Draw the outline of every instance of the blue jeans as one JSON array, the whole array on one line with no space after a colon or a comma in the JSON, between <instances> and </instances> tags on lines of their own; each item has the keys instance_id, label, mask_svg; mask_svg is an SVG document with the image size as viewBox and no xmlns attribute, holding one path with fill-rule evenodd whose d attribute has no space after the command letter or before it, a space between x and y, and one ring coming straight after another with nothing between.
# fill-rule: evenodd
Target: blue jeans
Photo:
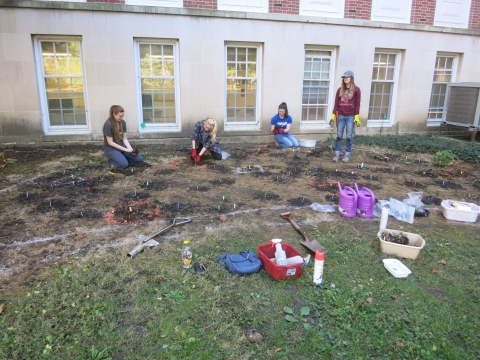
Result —
<instances>
[{"instance_id":1,"label":"blue jeans","mask_svg":"<svg viewBox=\"0 0 480 360\"><path fill-rule=\"evenodd\" d=\"M104 148L104 152L109 159L107 162L108 164L113 165L119 168L127 168L129 164L138 163L143 161L142 155L138 154L134 156L130 153L121 151L109 146Z\"/></svg>"},{"instance_id":2,"label":"blue jeans","mask_svg":"<svg viewBox=\"0 0 480 360\"><path fill-rule=\"evenodd\" d=\"M277 133L273 136L275 137L275 141L278 143L281 148L289 148L293 147L294 148L299 147L299 143L294 136L289 133Z\"/></svg>"},{"instance_id":3,"label":"blue jeans","mask_svg":"<svg viewBox=\"0 0 480 360\"><path fill-rule=\"evenodd\" d=\"M350 154L352 149L353 141L354 120L354 116L350 116L338 115L337 138L335 146L335 153L340 153L342 145L342 141L344 130L346 130L346 154Z\"/></svg>"}]
</instances>

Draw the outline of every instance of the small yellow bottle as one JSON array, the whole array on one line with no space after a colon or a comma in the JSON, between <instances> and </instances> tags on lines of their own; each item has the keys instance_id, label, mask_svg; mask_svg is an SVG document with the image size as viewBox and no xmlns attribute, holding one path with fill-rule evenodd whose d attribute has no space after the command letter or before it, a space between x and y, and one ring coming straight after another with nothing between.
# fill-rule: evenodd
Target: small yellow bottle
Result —
<instances>
[{"instance_id":1,"label":"small yellow bottle","mask_svg":"<svg viewBox=\"0 0 480 360\"><path fill-rule=\"evenodd\" d=\"M192 264L192 253L189 240L184 240L183 244L184 244L182 251L182 263L184 268L187 269L191 268Z\"/></svg>"}]
</instances>

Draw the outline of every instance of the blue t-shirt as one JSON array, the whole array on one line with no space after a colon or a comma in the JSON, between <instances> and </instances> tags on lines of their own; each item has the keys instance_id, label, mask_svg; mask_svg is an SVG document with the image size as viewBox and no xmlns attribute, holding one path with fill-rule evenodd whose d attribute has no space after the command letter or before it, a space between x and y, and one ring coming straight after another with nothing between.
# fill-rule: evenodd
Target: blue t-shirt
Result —
<instances>
[{"instance_id":1,"label":"blue t-shirt","mask_svg":"<svg viewBox=\"0 0 480 360\"><path fill-rule=\"evenodd\" d=\"M275 125L279 128L286 130L287 124L292 124L292 118L289 114L288 117L281 119L277 113L271 120L271 125Z\"/></svg>"}]
</instances>

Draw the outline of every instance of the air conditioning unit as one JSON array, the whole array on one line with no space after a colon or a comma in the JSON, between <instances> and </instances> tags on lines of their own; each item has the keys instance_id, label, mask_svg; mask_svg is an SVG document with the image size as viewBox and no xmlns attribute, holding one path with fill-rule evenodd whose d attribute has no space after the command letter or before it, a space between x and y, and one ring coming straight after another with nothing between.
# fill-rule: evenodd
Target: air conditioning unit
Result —
<instances>
[{"instance_id":1,"label":"air conditioning unit","mask_svg":"<svg viewBox=\"0 0 480 360\"><path fill-rule=\"evenodd\" d=\"M476 134L479 129L480 111L480 83L466 83L451 83L447 84L446 97L446 106L443 113L442 122L443 125L464 128L466 130L473 131L472 136L472 142L475 138Z\"/></svg>"}]
</instances>

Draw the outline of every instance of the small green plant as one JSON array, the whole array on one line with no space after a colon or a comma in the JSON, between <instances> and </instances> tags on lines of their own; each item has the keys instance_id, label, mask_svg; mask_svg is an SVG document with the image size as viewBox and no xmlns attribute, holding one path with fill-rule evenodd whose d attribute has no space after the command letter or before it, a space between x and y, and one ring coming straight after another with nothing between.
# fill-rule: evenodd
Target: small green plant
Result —
<instances>
[{"instance_id":1,"label":"small green plant","mask_svg":"<svg viewBox=\"0 0 480 360\"><path fill-rule=\"evenodd\" d=\"M295 316L293 309L289 307L285 306L282 310L287 314L284 319L290 322L299 322L299 318L302 322L305 330L308 330L312 328L312 325L307 322L308 320L307 318L310 314L310 309L309 307L305 307L301 308L300 312L300 316ZM309 320L313 323L315 321L312 319Z\"/></svg>"},{"instance_id":2,"label":"small green plant","mask_svg":"<svg viewBox=\"0 0 480 360\"><path fill-rule=\"evenodd\" d=\"M453 154L451 150L445 150L441 151L437 151L434 156L433 161L434 159L434 164L438 166L448 166L453 164L453 160L457 158L455 154Z\"/></svg>"},{"instance_id":3,"label":"small green plant","mask_svg":"<svg viewBox=\"0 0 480 360\"><path fill-rule=\"evenodd\" d=\"M93 344L92 347L90 349L90 359L95 360L111 360L112 358L108 356L108 352L109 348L105 348L104 350L100 351L98 349L97 350Z\"/></svg>"}]
</instances>

